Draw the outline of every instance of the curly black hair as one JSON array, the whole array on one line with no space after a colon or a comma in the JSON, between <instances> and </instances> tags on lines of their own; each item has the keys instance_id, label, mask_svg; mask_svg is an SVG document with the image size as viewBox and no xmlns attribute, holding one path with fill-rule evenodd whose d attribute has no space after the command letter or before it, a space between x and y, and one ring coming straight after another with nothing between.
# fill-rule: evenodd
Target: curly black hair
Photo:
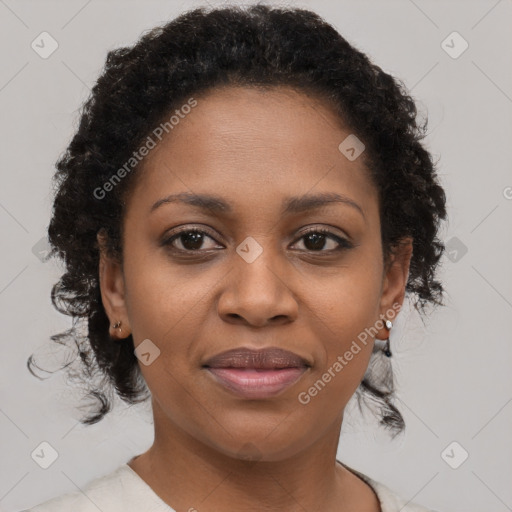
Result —
<instances>
[{"instance_id":1,"label":"curly black hair","mask_svg":"<svg viewBox=\"0 0 512 512\"><path fill-rule=\"evenodd\" d=\"M99 198L97 192L133 155L154 128L189 97L226 85L259 87L288 86L323 99L365 145L366 166L378 190L383 253L386 261L405 236L413 237L413 250L406 293L415 297L414 307L424 315L426 305L443 305L443 285L434 278L445 245L437 237L440 221L446 217L445 194L437 179L435 163L421 141L426 135L427 120L419 123L415 104L402 82L386 73L340 35L335 28L315 13L305 9L273 7L257 4L248 7L195 8L163 25L144 32L134 46L118 48L108 52L104 68L81 110L79 126L66 150L58 159L54 176L55 196L48 234L51 250L49 257L57 256L65 262L66 271L52 288L51 300L57 310L73 318L72 328L50 338L59 343L76 343L78 369L67 363L68 374L84 383L97 408L80 422L89 426L99 421L111 410L114 393L130 405L146 400L150 394L139 368L132 337L117 343L109 335L109 321L102 304L98 275L99 261L98 232L107 233L107 252L122 263L122 226L127 198L134 186L139 164L107 194ZM394 391L390 367L381 377L366 373L356 392L379 407L381 425L394 435L404 430L403 417L393 403ZM34 362L31 355L27 362L29 370Z\"/></svg>"}]
</instances>

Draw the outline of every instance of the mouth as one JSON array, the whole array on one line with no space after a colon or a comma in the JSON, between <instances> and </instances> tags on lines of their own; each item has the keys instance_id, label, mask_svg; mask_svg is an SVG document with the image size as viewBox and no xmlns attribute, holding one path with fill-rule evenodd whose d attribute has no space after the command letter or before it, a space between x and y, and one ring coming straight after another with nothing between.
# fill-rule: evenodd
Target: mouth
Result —
<instances>
[{"instance_id":1,"label":"mouth","mask_svg":"<svg viewBox=\"0 0 512 512\"><path fill-rule=\"evenodd\" d=\"M237 348L217 355L207 361L203 366L212 377L216 383L240 397L248 399L262 399L276 396L297 382L311 366L305 359L292 352L277 348L269 348L261 350L253 350L245 348Z\"/></svg>"}]
</instances>

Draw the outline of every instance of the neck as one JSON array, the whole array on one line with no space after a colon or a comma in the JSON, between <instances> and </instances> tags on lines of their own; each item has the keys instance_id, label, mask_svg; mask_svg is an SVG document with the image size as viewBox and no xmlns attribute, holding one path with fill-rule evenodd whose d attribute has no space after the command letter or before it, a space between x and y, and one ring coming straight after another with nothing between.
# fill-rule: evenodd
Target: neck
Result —
<instances>
[{"instance_id":1,"label":"neck","mask_svg":"<svg viewBox=\"0 0 512 512\"><path fill-rule=\"evenodd\" d=\"M306 510L319 510L343 512L360 508L361 500L373 506L363 510L379 511L378 500L368 485L335 461L341 426L342 418L329 428L324 435L306 448L300 447L294 453L271 460L259 452L257 446L246 444L245 459L225 453L195 438L165 417L157 403L153 401L155 440L149 451L129 461L130 467L139 474L160 498L176 510L208 512L233 509L242 512L264 511L270 512L286 510L290 512L302 512Z\"/></svg>"}]
</instances>

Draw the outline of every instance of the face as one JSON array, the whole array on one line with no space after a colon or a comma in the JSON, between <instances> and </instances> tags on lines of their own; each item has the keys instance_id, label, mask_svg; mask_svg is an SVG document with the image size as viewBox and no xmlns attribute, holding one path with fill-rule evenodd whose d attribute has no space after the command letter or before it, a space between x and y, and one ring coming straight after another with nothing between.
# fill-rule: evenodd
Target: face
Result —
<instances>
[{"instance_id":1,"label":"face","mask_svg":"<svg viewBox=\"0 0 512 512\"><path fill-rule=\"evenodd\" d=\"M329 431L339 432L345 406L364 376L373 347L373 338L388 338L380 320L402 304L412 246L400 250L389 268L383 266L378 196L364 165L364 154L351 161L337 147L351 133L322 101L283 87L266 90L229 87L196 97L197 104L146 157L136 184L128 200L123 227L123 268L102 254L100 269L102 298L111 323L122 320L122 338L132 334L136 349L147 354L139 366L152 394L156 429L160 435L179 429L218 452L235 457L251 456L247 452L256 450L261 460L277 460L291 456L318 441ZM240 393L203 365L218 353L243 347L256 350L273 347L290 351L307 363L304 368L281 370L276 386L259 395L257 388ZM168 197L177 194L212 195L219 201L200 206ZM304 199L324 194L336 194L344 200L315 204ZM360 334L373 327L364 344Z\"/></svg>"}]
</instances>

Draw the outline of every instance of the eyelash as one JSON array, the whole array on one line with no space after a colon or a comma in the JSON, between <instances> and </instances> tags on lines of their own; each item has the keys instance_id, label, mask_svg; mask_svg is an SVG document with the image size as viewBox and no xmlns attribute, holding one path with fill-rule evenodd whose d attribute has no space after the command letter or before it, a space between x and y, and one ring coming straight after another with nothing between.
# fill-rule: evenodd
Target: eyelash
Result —
<instances>
[{"instance_id":1,"label":"eyelash","mask_svg":"<svg viewBox=\"0 0 512 512\"><path fill-rule=\"evenodd\" d=\"M354 248L354 245L346 239L335 234L325 228L318 228L314 227L304 231L296 241L297 242L309 235L313 233L318 234L323 234L337 242L340 246L338 248L325 251L326 250L322 250L315 251L311 250L302 252L309 252L317 254L325 253L330 254L341 251ZM208 231L196 228L187 228L185 227L164 240L161 245L170 247L170 251L174 252L192 254L211 251L209 250L185 250L176 248L171 244L183 234L197 233L206 235L216 241L213 235Z\"/></svg>"}]
</instances>

